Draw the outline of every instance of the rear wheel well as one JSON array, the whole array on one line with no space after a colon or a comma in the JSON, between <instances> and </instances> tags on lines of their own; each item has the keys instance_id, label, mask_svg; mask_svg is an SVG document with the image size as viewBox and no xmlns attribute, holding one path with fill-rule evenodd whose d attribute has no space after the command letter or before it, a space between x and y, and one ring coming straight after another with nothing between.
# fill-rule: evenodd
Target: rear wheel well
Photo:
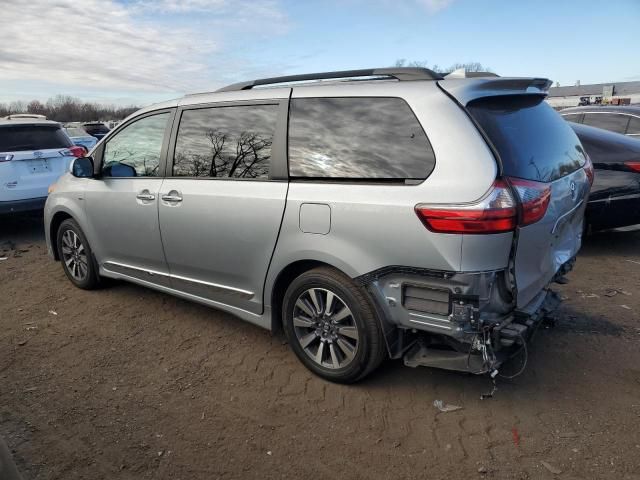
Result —
<instances>
[{"instance_id":1,"label":"rear wheel well","mask_svg":"<svg viewBox=\"0 0 640 480\"><path fill-rule=\"evenodd\" d=\"M57 233L60 226L63 221L69 218L72 218L72 216L65 212L57 212L53 217L50 224L50 236L52 249L55 260L60 260L57 243Z\"/></svg>"},{"instance_id":2,"label":"rear wheel well","mask_svg":"<svg viewBox=\"0 0 640 480\"><path fill-rule=\"evenodd\" d=\"M286 290L293 280L303 273L317 267L324 267L335 268L334 266L320 261L312 260L301 260L290 264L282 270L276 279L271 295L271 332L278 333L282 331L282 303Z\"/></svg>"}]
</instances>

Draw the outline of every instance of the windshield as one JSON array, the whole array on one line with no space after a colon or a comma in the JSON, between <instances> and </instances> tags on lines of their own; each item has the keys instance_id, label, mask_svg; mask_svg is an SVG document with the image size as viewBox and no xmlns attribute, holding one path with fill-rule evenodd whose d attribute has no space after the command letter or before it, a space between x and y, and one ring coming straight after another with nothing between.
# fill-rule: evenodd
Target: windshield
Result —
<instances>
[{"instance_id":1,"label":"windshield","mask_svg":"<svg viewBox=\"0 0 640 480\"><path fill-rule=\"evenodd\" d=\"M498 151L502 161L504 173L509 176L544 182L551 182L580 168L585 162L585 152L577 136L565 120L547 104L541 96L527 95L525 96L508 96L486 97L470 102L467 107L471 115L479 124Z\"/></svg>"},{"instance_id":2,"label":"windshield","mask_svg":"<svg viewBox=\"0 0 640 480\"><path fill-rule=\"evenodd\" d=\"M60 127L56 126L46 126L20 125L20 126L0 127L0 151L5 152L38 150L60 148L66 148L74 145Z\"/></svg>"}]
</instances>

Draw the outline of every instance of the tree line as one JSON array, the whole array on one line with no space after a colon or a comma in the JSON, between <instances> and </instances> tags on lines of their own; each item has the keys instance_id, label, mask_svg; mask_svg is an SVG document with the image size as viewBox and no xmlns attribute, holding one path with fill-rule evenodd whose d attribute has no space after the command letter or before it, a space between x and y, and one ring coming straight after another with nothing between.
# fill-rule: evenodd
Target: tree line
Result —
<instances>
[{"instance_id":1,"label":"tree line","mask_svg":"<svg viewBox=\"0 0 640 480\"><path fill-rule=\"evenodd\" d=\"M413 67L428 68L436 72L444 74L452 72L461 68L463 68L468 72L491 72L492 70L488 67L483 66L480 62L455 63L448 67L442 67L436 64L430 66L428 61L408 61L405 59L398 59L393 66L396 67Z\"/></svg>"},{"instance_id":2,"label":"tree line","mask_svg":"<svg viewBox=\"0 0 640 480\"><path fill-rule=\"evenodd\" d=\"M8 115L22 113L28 113L44 115L49 119L61 122L83 122L98 121L119 120L124 118L140 108L135 106L122 107L86 102L74 97L63 95L56 95L43 103L38 100L33 100L29 102L21 101L16 101L8 103L0 103L0 118Z\"/></svg>"}]
</instances>

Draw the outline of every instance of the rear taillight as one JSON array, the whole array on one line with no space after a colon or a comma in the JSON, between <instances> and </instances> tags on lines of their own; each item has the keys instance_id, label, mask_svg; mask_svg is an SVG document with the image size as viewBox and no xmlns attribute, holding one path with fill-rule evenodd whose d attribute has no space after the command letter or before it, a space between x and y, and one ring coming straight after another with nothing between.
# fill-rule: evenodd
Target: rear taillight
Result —
<instances>
[{"instance_id":1,"label":"rear taillight","mask_svg":"<svg viewBox=\"0 0 640 480\"><path fill-rule=\"evenodd\" d=\"M631 161L623 163L629 168L635 172L636 172L640 173L640 161ZM1 156L0 158L1 160Z\"/></svg>"},{"instance_id":2,"label":"rear taillight","mask_svg":"<svg viewBox=\"0 0 640 480\"><path fill-rule=\"evenodd\" d=\"M460 205L436 205L418 204L415 209L418 216L425 226L431 231L439 233L464 234L487 234L502 233L512 231L518 226L525 226L536 222L543 218L546 213L551 197L551 189L548 184L514 178L507 178L511 187L503 180L499 179L494 182L488 194L476 203ZM519 223L518 216L517 204L513 191L517 194L520 201L522 212Z\"/></svg>"},{"instance_id":3,"label":"rear taillight","mask_svg":"<svg viewBox=\"0 0 640 480\"><path fill-rule=\"evenodd\" d=\"M524 226L529 225L538 221L543 218L547 210L551 196L551 188L548 184L515 178L511 178L510 182L517 193L521 202L522 210L522 217L519 225Z\"/></svg>"},{"instance_id":4,"label":"rear taillight","mask_svg":"<svg viewBox=\"0 0 640 480\"><path fill-rule=\"evenodd\" d=\"M587 154L585 163L583 167L590 183L590 185L593 185L594 177L594 168L590 158Z\"/></svg>"},{"instance_id":5,"label":"rear taillight","mask_svg":"<svg viewBox=\"0 0 640 480\"><path fill-rule=\"evenodd\" d=\"M431 231L439 233L466 234L480 234L501 233L511 231L517 226L517 213L515 200L508 185L502 180L496 180L488 194L475 204L455 205L427 205L423 204L417 205L415 209L418 216L425 226Z\"/></svg>"},{"instance_id":6,"label":"rear taillight","mask_svg":"<svg viewBox=\"0 0 640 480\"><path fill-rule=\"evenodd\" d=\"M62 156L73 156L77 158L85 156L86 153L84 148L82 146L74 145L74 146L67 148L69 149L62 150L58 153Z\"/></svg>"},{"instance_id":7,"label":"rear taillight","mask_svg":"<svg viewBox=\"0 0 640 480\"><path fill-rule=\"evenodd\" d=\"M81 146L75 145L71 147L70 146L69 150L74 157L81 157L85 156L86 152L85 148Z\"/></svg>"},{"instance_id":8,"label":"rear taillight","mask_svg":"<svg viewBox=\"0 0 640 480\"><path fill-rule=\"evenodd\" d=\"M0 153L0 162L7 162L12 160L14 156L15 155L11 154Z\"/></svg>"}]
</instances>

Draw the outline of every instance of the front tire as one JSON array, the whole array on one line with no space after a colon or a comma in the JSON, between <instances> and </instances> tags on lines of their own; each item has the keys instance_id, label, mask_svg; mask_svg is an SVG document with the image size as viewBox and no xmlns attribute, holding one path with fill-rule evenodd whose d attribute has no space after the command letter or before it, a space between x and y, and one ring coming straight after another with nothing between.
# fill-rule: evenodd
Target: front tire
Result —
<instances>
[{"instance_id":1,"label":"front tire","mask_svg":"<svg viewBox=\"0 0 640 480\"><path fill-rule=\"evenodd\" d=\"M376 369L384 359L387 353L382 331L373 305L365 291L346 276L332 268L322 267L303 273L290 284L283 299L283 325L289 343L301 362L311 371L329 381L340 383L352 383L362 379Z\"/></svg>"},{"instance_id":2,"label":"front tire","mask_svg":"<svg viewBox=\"0 0 640 480\"><path fill-rule=\"evenodd\" d=\"M97 288L100 283L100 279L90 246L83 232L75 220L69 218L63 221L57 231L57 247L64 272L70 281L76 286L82 289L89 290Z\"/></svg>"}]
</instances>

